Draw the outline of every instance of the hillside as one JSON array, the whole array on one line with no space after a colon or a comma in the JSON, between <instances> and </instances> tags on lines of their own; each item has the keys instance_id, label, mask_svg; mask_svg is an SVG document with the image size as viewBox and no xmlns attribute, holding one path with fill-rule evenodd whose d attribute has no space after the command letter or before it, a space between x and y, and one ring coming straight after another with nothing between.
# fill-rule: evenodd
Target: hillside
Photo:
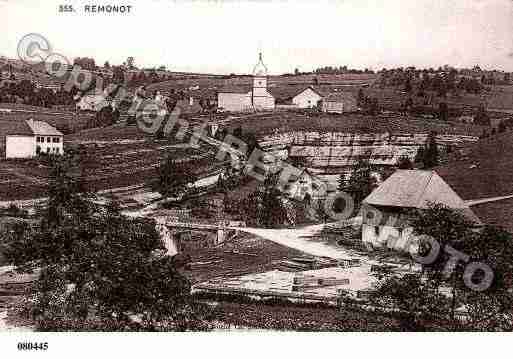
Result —
<instances>
[{"instance_id":1,"label":"hillside","mask_svg":"<svg viewBox=\"0 0 513 359\"><path fill-rule=\"evenodd\" d=\"M146 184L155 177L155 168L163 158L169 155L181 161L193 161L195 171L201 176L217 172L225 165L215 160L215 151L208 146L202 144L197 148L190 147L187 143L179 143L174 139L165 139L159 140L147 135L135 126L116 125L110 127L88 130L65 137L65 149L77 148L89 157L83 169L85 182L88 188L93 191L97 191L122 187ZM0 200L24 199L41 197L45 196L45 188L48 181L49 168L37 160L7 161L0 161Z\"/></svg>"}]
</instances>

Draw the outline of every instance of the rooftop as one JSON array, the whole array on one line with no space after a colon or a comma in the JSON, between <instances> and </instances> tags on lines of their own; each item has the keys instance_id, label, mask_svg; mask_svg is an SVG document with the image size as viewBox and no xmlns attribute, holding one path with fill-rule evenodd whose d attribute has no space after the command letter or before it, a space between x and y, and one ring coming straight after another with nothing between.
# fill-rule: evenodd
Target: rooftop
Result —
<instances>
[{"instance_id":1,"label":"rooftop","mask_svg":"<svg viewBox=\"0 0 513 359\"><path fill-rule=\"evenodd\" d=\"M414 208L422 209L427 207L429 202L441 203L451 208L464 209L469 207L465 203L437 173L433 171L417 170L398 170L393 174L366 198L365 202L372 205Z\"/></svg>"}]
</instances>

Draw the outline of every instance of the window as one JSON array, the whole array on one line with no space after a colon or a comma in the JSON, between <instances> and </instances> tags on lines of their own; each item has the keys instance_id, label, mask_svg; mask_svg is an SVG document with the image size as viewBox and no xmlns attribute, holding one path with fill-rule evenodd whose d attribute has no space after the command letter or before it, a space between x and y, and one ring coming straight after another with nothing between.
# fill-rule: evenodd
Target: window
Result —
<instances>
[{"instance_id":1,"label":"window","mask_svg":"<svg viewBox=\"0 0 513 359\"><path fill-rule=\"evenodd\" d=\"M41 151L41 148L38 144L36 147L36 154L39 155Z\"/></svg>"},{"instance_id":2,"label":"window","mask_svg":"<svg viewBox=\"0 0 513 359\"><path fill-rule=\"evenodd\" d=\"M375 236L379 236L379 226L375 226L374 228Z\"/></svg>"},{"instance_id":3,"label":"window","mask_svg":"<svg viewBox=\"0 0 513 359\"><path fill-rule=\"evenodd\" d=\"M60 152L59 148L57 148L55 149L57 154L61 153Z\"/></svg>"},{"instance_id":4,"label":"window","mask_svg":"<svg viewBox=\"0 0 513 359\"><path fill-rule=\"evenodd\" d=\"M60 141L60 139L58 137L54 137L53 139L53 143L59 143Z\"/></svg>"},{"instance_id":5,"label":"window","mask_svg":"<svg viewBox=\"0 0 513 359\"><path fill-rule=\"evenodd\" d=\"M50 143L51 141L51 137L47 137L47 141L45 142Z\"/></svg>"}]
</instances>

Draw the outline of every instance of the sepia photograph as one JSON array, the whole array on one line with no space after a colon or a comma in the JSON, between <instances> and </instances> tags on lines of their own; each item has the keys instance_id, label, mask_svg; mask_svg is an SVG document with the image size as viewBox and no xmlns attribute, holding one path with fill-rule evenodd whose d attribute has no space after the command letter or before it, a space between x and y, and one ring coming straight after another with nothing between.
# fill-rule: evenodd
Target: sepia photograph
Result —
<instances>
[{"instance_id":1,"label":"sepia photograph","mask_svg":"<svg viewBox=\"0 0 513 359\"><path fill-rule=\"evenodd\" d=\"M159 346L188 345L188 356L326 356L345 347L344 355L357 357L398 356L402 350L422 357L427 341L461 339L450 346L476 354L477 338L507 338L513 327L513 0L323 0L319 1L247 0L54 1L0 0L0 344L0 351L13 358L28 352L49 357L68 357L74 351L113 355L125 345L125 357L170 353Z\"/></svg>"}]
</instances>

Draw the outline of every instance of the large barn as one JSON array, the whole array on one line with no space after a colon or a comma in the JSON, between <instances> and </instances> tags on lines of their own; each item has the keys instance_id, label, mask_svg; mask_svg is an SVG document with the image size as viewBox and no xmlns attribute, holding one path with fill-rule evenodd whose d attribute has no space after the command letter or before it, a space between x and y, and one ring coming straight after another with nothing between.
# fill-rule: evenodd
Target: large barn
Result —
<instances>
[{"instance_id":1,"label":"large barn","mask_svg":"<svg viewBox=\"0 0 513 359\"><path fill-rule=\"evenodd\" d=\"M430 203L440 203L452 209L459 210L469 221L481 226L481 221L462 198L434 171L424 170L398 170L393 174L368 196L364 200L362 208L362 241L376 247L385 246L391 246L390 239L396 239L393 248L408 250L407 243L413 239L412 234L413 230L409 223L409 211L426 209Z\"/></svg>"},{"instance_id":2,"label":"large barn","mask_svg":"<svg viewBox=\"0 0 513 359\"><path fill-rule=\"evenodd\" d=\"M221 89L218 94L218 108L224 111L237 112L271 110L275 109L275 98L267 89L268 78L267 77L268 71L262 59L262 54L260 53L258 62L253 71L253 82L251 88L243 87L233 87Z\"/></svg>"}]
</instances>

